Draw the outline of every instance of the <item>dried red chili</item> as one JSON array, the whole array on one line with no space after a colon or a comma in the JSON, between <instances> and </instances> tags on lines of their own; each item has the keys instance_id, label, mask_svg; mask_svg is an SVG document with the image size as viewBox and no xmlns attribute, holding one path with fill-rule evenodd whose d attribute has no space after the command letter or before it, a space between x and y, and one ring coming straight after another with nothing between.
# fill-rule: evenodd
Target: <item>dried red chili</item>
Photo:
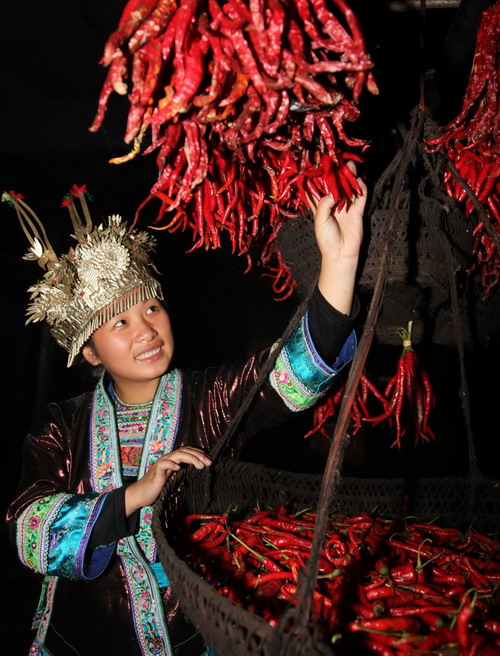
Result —
<instances>
[{"instance_id":1,"label":"dried red chili","mask_svg":"<svg viewBox=\"0 0 500 656\"><path fill-rule=\"evenodd\" d=\"M253 246L260 245L264 267L276 260L276 250L270 247L286 217L304 210L304 188L315 196L331 189L339 205L347 202L360 189L345 164L344 152L367 148L367 142L347 136L344 123L355 121L360 112L355 105L364 87L374 94L377 90L369 70L374 66L366 52L358 22L346 3L338 1L328 8L318 0L309 5L301 0L265 0L259 4L248 0L229 0L221 6L214 0L128 0L117 30L107 40L102 64L111 67L100 97L97 116L90 129L95 132L102 124L110 93L117 92L129 98L131 104L124 141L135 144L126 156L112 158L115 163L127 161L144 149L145 154L158 149L158 179L135 215L156 198L162 201L154 227L161 229L165 214L179 210L182 221L167 220L169 230L192 228L194 247L218 248L222 231L228 231L236 253L247 256ZM206 226L214 210L207 214L205 199L208 187L196 194L206 178L222 198L217 211L220 219ZM292 279L281 259L274 291L284 298L294 289ZM311 175L321 156L328 183ZM232 180L223 175L225 161L237 160ZM284 175L291 157L296 167L294 178ZM257 168L253 163L265 160L268 165ZM340 84L340 76L346 76L346 85ZM177 128L177 136L172 138L172 127ZM240 182L245 193L238 192Z\"/></svg>"}]
</instances>

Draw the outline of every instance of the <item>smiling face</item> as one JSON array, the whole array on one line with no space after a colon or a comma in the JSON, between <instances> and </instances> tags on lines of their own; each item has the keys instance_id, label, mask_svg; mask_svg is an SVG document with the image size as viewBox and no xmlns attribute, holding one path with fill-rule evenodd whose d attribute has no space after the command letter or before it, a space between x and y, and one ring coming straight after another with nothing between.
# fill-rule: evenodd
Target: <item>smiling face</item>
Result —
<instances>
[{"instance_id":1,"label":"smiling face","mask_svg":"<svg viewBox=\"0 0 500 656\"><path fill-rule=\"evenodd\" d=\"M173 339L169 317L161 303L156 299L149 299L136 304L124 312L118 314L93 333L90 343L83 348L82 353L86 360L93 365L102 364L114 381L116 393L122 401L129 403L143 403L153 399L160 378L168 369L173 353Z\"/></svg>"}]
</instances>

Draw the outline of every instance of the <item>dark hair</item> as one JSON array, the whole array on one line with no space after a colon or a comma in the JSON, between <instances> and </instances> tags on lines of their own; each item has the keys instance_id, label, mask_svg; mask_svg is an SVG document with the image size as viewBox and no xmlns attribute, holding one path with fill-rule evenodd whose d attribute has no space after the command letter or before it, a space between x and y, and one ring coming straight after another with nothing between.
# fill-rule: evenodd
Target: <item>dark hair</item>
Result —
<instances>
[{"instance_id":1,"label":"dark hair","mask_svg":"<svg viewBox=\"0 0 500 656\"><path fill-rule=\"evenodd\" d=\"M93 348L92 339L92 335L82 347L79 353L75 358L72 365L72 368L77 369L82 373L89 383L95 383L100 377L104 369L103 364L93 365L83 356L83 349L86 347Z\"/></svg>"}]
</instances>

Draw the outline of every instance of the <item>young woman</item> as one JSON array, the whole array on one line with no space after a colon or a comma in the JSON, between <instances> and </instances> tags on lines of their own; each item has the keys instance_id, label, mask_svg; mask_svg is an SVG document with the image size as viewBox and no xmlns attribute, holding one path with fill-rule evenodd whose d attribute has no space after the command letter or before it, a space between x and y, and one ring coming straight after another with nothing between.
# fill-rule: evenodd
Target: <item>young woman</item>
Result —
<instances>
[{"instance_id":1,"label":"young woman","mask_svg":"<svg viewBox=\"0 0 500 656\"><path fill-rule=\"evenodd\" d=\"M78 244L65 258L57 258L47 242L40 222L20 198L10 197L24 226L30 224L33 234L32 257L48 270L41 282L32 288L31 319L48 321L56 341L68 350L70 363L80 352L91 365L104 367L96 388L80 396L48 407L46 425L26 437L20 493L7 514L20 557L27 566L44 575L41 597L33 625L37 632L30 654L97 656L103 654L201 656L207 649L198 633L183 616L177 598L158 560L151 527L152 507L168 479L184 464L202 468L212 464L208 455L257 377L270 351L259 352L244 363L220 366L197 372L170 368L174 344L169 318L149 257L152 242L145 233L126 230L119 217L110 217L109 227L93 229L81 190L75 190L84 210L85 224L80 221L74 205L69 207ZM366 190L360 179L363 195L354 199L348 210L333 211L333 199L328 196L311 205L315 214L315 231L322 258L319 280L305 316L284 346L246 421L243 439L314 404L355 352L353 300Z\"/></svg>"}]
</instances>

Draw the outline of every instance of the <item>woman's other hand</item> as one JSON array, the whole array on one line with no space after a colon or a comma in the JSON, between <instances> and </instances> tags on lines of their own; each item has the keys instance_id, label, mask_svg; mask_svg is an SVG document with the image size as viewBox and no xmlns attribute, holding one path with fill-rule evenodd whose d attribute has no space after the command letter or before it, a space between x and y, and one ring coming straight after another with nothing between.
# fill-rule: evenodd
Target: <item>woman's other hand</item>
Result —
<instances>
[{"instance_id":1,"label":"woman's other hand","mask_svg":"<svg viewBox=\"0 0 500 656\"><path fill-rule=\"evenodd\" d=\"M151 505L157 500L164 486L174 473L180 470L182 465L191 465L199 469L212 465L212 460L200 449L187 446L179 449L159 458L141 479L127 487L125 494L125 512L127 517L140 508Z\"/></svg>"}]
</instances>

